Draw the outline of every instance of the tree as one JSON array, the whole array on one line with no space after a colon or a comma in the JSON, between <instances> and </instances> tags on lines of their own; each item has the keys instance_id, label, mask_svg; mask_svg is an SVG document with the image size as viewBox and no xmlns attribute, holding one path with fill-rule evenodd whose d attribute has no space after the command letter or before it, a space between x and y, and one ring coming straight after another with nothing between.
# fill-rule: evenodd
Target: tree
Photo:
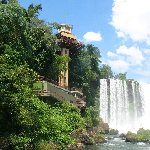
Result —
<instances>
[{"instance_id":1,"label":"tree","mask_svg":"<svg viewBox=\"0 0 150 150\"><path fill-rule=\"evenodd\" d=\"M99 92L100 84L99 80L100 78L100 74L99 65L101 61L100 60L100 52L98 48L93 46L94 45L86 45L83 49L79 51L72 57L71 56L71 60L70 64L69 84L70 82L72 87L76 87L82 90L83 93L86 97L87 109L86 114L84 114L85 117L88 123L90 119L91 121L90 125L96 126L96 122L97 124L99 120ZM94 114L94 118L93 115L90 114Z\"/></svg>"},{"instance_id":2,"label":"tree","mask_svg":"<svg viewBox=\"0 0 150 150\"><path fill-rule=\"evenodd\" d=\"M75 55L72 58L71 56L70 71L69 78L72 79L68 82L70 82L72 87L76 87L82 90L82 91L85 97L86 96L87 109L84 115L85 119L88 127L89 125L90 127L98 125L99 121L99 95L100 81L99 83L100 75L99 64L101 63L100 58L100 52L98 48L93 46L94 45L86 45L84 48Z\"/></svg>"},{"instance_id":3,"label":"tree","mask_svg":"<svg viewBox=\"0 0 150 150\"><path fill-rule=\"evenodd\" d=\"M110 66L109 66L105 64L103 64L100 68L100 73L101 71L100 75L101 73L100 78L103 79L109 79L114 77L113 73Z\"/></svg>"},{"instance_id":4,"label":"tree","mask_svg":"<svg viewBox=\"0 0 150 150\"><path fill-rule=\"evenodd\" d=\"M3 147L7 143L10 147L6 149L26 149L30 144L31 148L36 149L34 146L39 143L43 141L52 142L57 144L62 147L67 144L72 142L70 135L72 131L80 127L84 127L84 120L81 118L79 110L75 106L68 104L66 108L63 105L57 106L57 109L50 106L45 103L38 98L32 91L33 83L37 80L37 76L40 74L49 77L57 76L57 72L53 72L56 70L58 71L63 68L61 63L67 61L67 58L62 57L58 57L57 53L58 47L55 40L56 38L52 33L52 29L41 20L38 19L37 15L33 15L37 12L38 6L33 12L31 6L29 11L24 9L16 2L10 1L13 3L1 4L0 7L0 84L1 91L0 94L0 141L4 139ZM1 141L0 143L0 148L1 150Z\"/></svg>"},{"instance_id":5,"label":"tree","mask_svg":"<svg viewBox=\"0 0 150 150\"><path fill-rule=\"evenodd\" d=\"M0 49L4 51L0 57L1 62L0 63L0 76L1 82L0 86L1 90L0 109L0 139L5 137L5 143L10 145L9 149L25 149L29 146L35 146L42 141L50 141L55 143L61 146L72 142L70 135L72 131L78 128L84 128L84 121L81 117L78 109L74 106L70 104L65 104L59 105L54 108L49 106L45 103L41 101L38 97L33 94L32 89L32 85L36 78L36 74L33 70L29 69L27 65L18 65L17 59L15 57L15 50L11 49L8 45Z\"/></svg>"},{"instance_id":6,"label":"tree","mask_svg":"<svg viewBox=\"0 0 150 150\"><path fill-rule=\"evenodd\" d=\"M0 4L7 4L8 0L0 0Z\"/></svg>"},{"instance_id":7,"label":"tree","mask_svg":"<svg viewBox=\"0 0 150 150\"><path fill-rule=\"evenodd\" d=\"M56 81L60 72L60 71L64 69L63 64L65 64L67 60L69 59L64 57L57 54L60 50L60 49L56 42L56 37L53 33L52 26L47 25L43 20L39 20L38 17L38 13L40 9L41 11L41 6L39 5L34 6L32 5L29 6L28 10L26 10L20 6L17 2L13 2L15 3L9 3L5 5L0 5L0 41L1 45L5 44L9 45L19 53L19 56L22 62L23 65L23 63L27 63L31 69L35 70L37 73L41 75ZM8 13L3 13L6 12Z\"/></svg>"},{"instance_id":8,"label":"tree","mask_svg":"<svg viewBox=\"0 0 150 150\"><path fill-rule=\"evenodd\" d=\"M114 78L117 79L124 80L128 79L126 78L127 72L123 73L116 74Z\"/></svg>"}]
</instances>

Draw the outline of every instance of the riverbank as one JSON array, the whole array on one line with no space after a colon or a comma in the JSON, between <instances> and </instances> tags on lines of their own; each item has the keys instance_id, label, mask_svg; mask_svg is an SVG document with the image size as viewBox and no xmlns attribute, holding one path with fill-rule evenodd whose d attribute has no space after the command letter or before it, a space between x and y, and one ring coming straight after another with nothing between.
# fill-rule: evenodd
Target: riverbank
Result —
<instances>
[{"instance_id":1,"label":"riverbank","mask_svg":"<svg viewBox=\"0 0 150 150\"><path fill-rule=\"evenodd\" d=\"M141 142L133 143L129 142L125 142L125 140L122 140L122 138L115 136L109 136L111 135L107 136L108 141L106 143L102 144L93 145L89 145L84 148L84 150L149 150L150 148L150 144L145 143Z\"/></svg>"},{"instance_id":2,"label":"riverbank","mask_svg":"<svg viewBox=\"0 0 150 150\"><path fill-rule=\"evenodd\" d=\"M103 122L102 119L100 123L98 126L94 127L92 127L84 129L80 129L73 132L71 136L74 140L75 138L75 144L71 144L66 147L70 150L84 149L87 145L97 145L107 143L107 142L109 139L109 138L107 139L107 136L118 136L118 130L112 129L110 129L108 124Z\"/></svg>"},{"instance_id":3,"label":"riverbank","mask_svg":"<svg viewBox=\"0 0 150 150\"><path fill-rule=\"evenodd\" d=\"M150 145L150 130L146 130L142 128L140 128L137 132L137 133L128 132L126 136L126 142L140 142L149 143Z\"/></svg>"},{"instance_id":4,"label":"riverbank","mask_svg":"<svg viewBox=\"0 0 150 150\"><path fill-rule=\"evenodd\" d=\"M104 134L103 134L97 130L97 133L95 129L95 132L93 128L91 128L87 130L85 129L80 129L73 132L71 136L74 140L75 138L75 144L69 144L67 147L68 150L71 150L82 149L86 147L86 145L93 145L101 143L103 143L107 142L105 138Z\"/></svg>"}]
</instances>

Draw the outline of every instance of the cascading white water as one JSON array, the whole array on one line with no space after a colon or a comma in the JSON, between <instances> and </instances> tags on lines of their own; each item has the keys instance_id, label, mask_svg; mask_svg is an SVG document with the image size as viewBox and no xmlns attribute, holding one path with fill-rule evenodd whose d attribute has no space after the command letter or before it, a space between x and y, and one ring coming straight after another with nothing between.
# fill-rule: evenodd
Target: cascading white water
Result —
<instances>
[{"instance_id":1,"label":"cascading white water","mask_svg":"<svg viewBox=\"0 0 150 150\"><path fill-rule=\"evenodd\" d=\"M142 124L143 128L148 129L150 129L150 84L145 83L141 82L140 85L141 85L144 101L143 108L144 106L144 111L143 115L141 119L141 126Z\"/></svg>"},{"instance_id":2,"label":"cascading white water","mask_svg":"<svg viewBox=\"0 0 150 150\"><path fill-rule=\"evenodd\" d=\"M108 123L111 128L113 128L117 129L121 132L125 132L130 131L134 132L135 131L142 127L147 128L145 129L150 128L150 123L149 119L150 113L150 91L149 93L150 88L150 84L141 83L141 84L133 80L129 80L123 81L124 80L105 79L101 79L100 82L100 117L102 117L104 121Z\"/></svg>"}]
</instances>

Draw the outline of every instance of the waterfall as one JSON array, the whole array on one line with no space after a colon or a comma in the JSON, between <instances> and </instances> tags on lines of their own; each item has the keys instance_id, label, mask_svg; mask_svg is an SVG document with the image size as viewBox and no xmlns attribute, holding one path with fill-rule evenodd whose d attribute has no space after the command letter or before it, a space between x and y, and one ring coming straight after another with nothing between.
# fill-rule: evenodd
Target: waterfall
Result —
<instances>
[{"instance_id":1,"label":"waterfall","mask_svg":"<svg viewBox=\"0 0 150 150\"><path fill-rule=\"evenodd\" d=\"M142 83L144 82L140 83L140 84L142 88L143 95L144 101L144 106L143 104L144 108L144 114L141 119L142 124L143 128L148 129L150 129L150 118L149 120L150 116L150 84L146 83Z\"/></svg>"},{"instance_id":2,"label":"waterfall","mask_svg":"<svg viewBox=\"0 0 150 150\"><path fill-rule=\"evenodd\" d=\"M150 112L150 101L147 100L150 99L150 93L148 90L150 89L150 85L149 84L141 83L137 83L139 82L133 80L129 80L107 79L101 79L100 82L100 116L104 121L105 122L109 124L110 128L118 129L120 132L135 131L142 127L146 128L150 128L150 122L148 116L149 118Z\"/></svg>"}]
</instances>

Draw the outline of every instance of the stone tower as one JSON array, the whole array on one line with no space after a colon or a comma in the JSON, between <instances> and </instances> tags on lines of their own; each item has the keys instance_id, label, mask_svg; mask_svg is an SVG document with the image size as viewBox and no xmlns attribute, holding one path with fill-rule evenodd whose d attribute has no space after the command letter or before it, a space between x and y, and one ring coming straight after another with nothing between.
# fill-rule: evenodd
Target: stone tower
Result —
<instances>
[{"instance_id":1,"label":"stone tower","mask_svg":"<svg viewBox=\"0 0 150 150\"><path fill-rule=\"evenodd\" d=\"M72 52L73 51L78 49L82 47L83 45L82 43L77 40L76 36L72 34L72 26L65 24L61 24L59 29L58 30L58 34L56 35L58 40L57 39L58 44L61 48L61 55L64 56L69 56ZM60 72L59 79L59 86L63 87L64 88L68 89L68 73L69 75L68 67L68 63L66 63L65 66L65 70Z\"/></svg>"}]
</instances>

